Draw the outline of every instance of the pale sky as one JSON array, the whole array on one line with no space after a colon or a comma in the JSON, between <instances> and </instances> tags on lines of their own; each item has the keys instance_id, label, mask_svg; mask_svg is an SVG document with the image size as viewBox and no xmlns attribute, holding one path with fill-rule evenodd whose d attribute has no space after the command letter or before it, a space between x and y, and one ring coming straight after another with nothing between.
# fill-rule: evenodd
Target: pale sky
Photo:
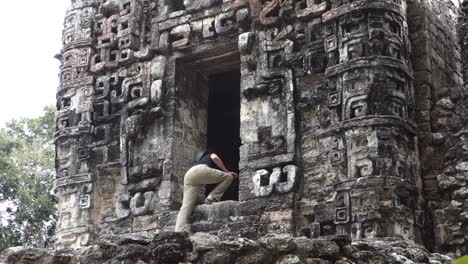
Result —
<instances>
[{"instance_id":1,"label":"pale sky","mask_svg":"<svg viewBox=\"0 0 468 264\"><path fill-rule=\"evenodd\" d=\"M0 61L0 127L4 126L5 122L14 118L38 116L44 107L55 103L55 94L58 83L59 62L54 57L61 49L61 40L63 21L66 9L70 4L70 0L49 0L45 1L35 0L14 0L12 1L2 1L2 5L0 17L0 32L1 36L0 47L1 54ZM456 4L459 0L453 0Z\"/></svg>"},{"instance_id":2,"label":"pale sky","mask_svg":"<svg viewBox=\"0 0 468 264\"><path fill-rule=\"evenodd\" d=\"M58 84L59 61L54 59L54 55L60 52L63 21L66 11L70 4L70 0L49 0L45 1L35 0L14 0L12 1L2 1L2 5L0 17L0 49L1 53L0 58L0 127L3 127L5 122L14 118L38 116L46 105L55 104L55 95Z\"/></svg>"}]
</instances>

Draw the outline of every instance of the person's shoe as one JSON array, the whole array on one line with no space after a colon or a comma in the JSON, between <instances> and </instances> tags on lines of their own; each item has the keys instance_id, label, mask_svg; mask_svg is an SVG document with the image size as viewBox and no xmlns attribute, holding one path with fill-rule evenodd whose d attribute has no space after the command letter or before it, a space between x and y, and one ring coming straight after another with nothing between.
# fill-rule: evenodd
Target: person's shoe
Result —
<instances>
[{"instance_id":1,"label":"person's shoe","mask_svg":"<svg viewBox=\"0 0 468 264\"><path fill-rule=\"evenodd\" d=\"M209 195L210 196L206 197L205 202L205 204L212 204L216 202L220 202L213 197Z\"/></svg>"},{"instance_id":2,"label":"person's shoe","mask_svg":"<svg viewBox=\"0 0 468 264\"><path fill-rule=\"evenodd\" d=\"M182 232L186 232L188 235L188 236L192 236L193 233L192 233L190 224L186 224L183 228Z\"/></svg>"}]
</instances>

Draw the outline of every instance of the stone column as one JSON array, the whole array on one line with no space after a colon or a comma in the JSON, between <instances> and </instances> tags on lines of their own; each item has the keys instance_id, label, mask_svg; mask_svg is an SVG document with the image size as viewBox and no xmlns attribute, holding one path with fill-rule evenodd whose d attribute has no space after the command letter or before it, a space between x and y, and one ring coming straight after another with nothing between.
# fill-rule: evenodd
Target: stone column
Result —
<instances>
[{"instance_id":1,"label":"stone column","mask_svg":"<svg viewBox=\"0 0 468 264\"><path fill-rule=\"evenodd\" d=\"M304 216L302 230L312 236L340 234L350 234L353 240L382 237L398 237L418 241L423 218L420 175L414 109L413 74L409 59L411 48L409 44L405 1L354 1L350 3L342 1L331 1L331 9L322 16L323 28L323 39L327 61L323 85L319 85L310 97L314 101L309 108L314 109L307 114L313 118L302 122L309 122L309 130L303 144L305 174L304 178L303 203L301 211Z\"/></svg>"},{"instance_id":2,"label":"stone column","mask_svg":"<svg viewBox=\"0 0 468 264\"><path fill-rule=\"evenodd\" d=\"M91 215L95 194L95 174L92 169L93 159L91 152L91 145L93 136L92 119L93 108L92 104L93 86L94 79L89 70L92 53L93 18L96 12L96 4L92 1L74 1L65 18L63 37L63 50L59 57L62 63L60 70L60 84L57 94L57 102L58 110L56 116L56 127L57 131L55 136L56 152L56 163L57 177L55 188L58 201L58 217L55 236L56 245L59 249L65 247L78 248L87 245L92 234L92 219Z\"/></svg>"}]
</instances>

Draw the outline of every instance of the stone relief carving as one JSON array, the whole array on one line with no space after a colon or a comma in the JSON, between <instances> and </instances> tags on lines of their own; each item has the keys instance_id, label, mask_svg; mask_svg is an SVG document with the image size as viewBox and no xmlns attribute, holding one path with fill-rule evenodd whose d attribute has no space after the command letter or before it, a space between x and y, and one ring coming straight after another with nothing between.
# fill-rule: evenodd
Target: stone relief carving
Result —
<instances>
[{"instance_id":1,"label":"stone relief carving","mask_svg":"<svg viewBox=\"0 0 468 264\"><path fill-rule=\"evenodd\" d=\"M271 173L267 170L264 169L256 171L252 178L253 184L253 192L256 197L261 197L270 196L274 191L280 194L284 194L292 191L298 179L297 172L298 168L294 165L288 165L282 168L278 167L274 168Z\"/></svg>"},{"instance_id":2,"label":"stone relief carving","mask_svg":"<svg viewBox=\"0 0 468 264\"><path fill-rule=\"evenodd\" d=\"M422 224L410 220L421 218L420 162L418 140L421 133L415 125L415 112L420 107L415 90L412 58L418 53L411 50L408 26L407 2L402 1L224 0L195 1L191 0L119 0L95 1L75 0L65 19L60 74L61 83L58 91L57 134L57 188L60 212L57 236L64 246L80 247L98 235L92 232L111 232L109 226L116 226L119 232L142 232L170 227L169 215L177 209L181 196L181 172L185 168L178 159L187 159L194 150L186 144L207 123L182 120L187 125L181 128L174 125L178 118L194 118L192 111L178 117L173 113L185 107L176 75L180 63L198 62L213 56L218 59L226 52L238 55L241 75L241 138L240 157L241 180L239 191L241 200L264 199L273 204L281 203L282 211L263 217L265 229L284 230L285 223L291 223L288 231L306 229L311 236L349 235L354 239L394 236L417 240ZM418 85L418 93L429 93L431 86ZM184 83L195 82L182 72ZM200 96L204 91L200 89L189 96ZM287 219L279 224L270 219ZM434 141L441 140L441 135L434 134ZM133 223L126 231L121 225ZM391 215L382 215L385 210L391 210ZM205 70L194 66L191 71ZM290 219L285 212L293 212Z\"/></svg>"}]
</instances>

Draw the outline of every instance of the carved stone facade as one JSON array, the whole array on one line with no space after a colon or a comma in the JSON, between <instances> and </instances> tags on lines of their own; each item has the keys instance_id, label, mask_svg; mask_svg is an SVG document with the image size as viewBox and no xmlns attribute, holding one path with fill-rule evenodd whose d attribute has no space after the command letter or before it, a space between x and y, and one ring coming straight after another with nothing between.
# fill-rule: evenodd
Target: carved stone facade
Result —
<instances>
[{"instance_id":1,"label":"carved stone facade","mask_svg":"<svg viewBox=\"0 0 468 264\"><path fill-rule=\"evenodd\" d=\"M430 250L454 254L468 253L467 150L467 90L463 86L462 56L457 28L457 10L450 1L359 0L73 0L64 23L61 77L57 98L56 168L57 172L56 190L59 202L59 216L55 238L55 248L81 248L93 244L100 236L130 234L151 237L158 231L173 229L182 197L183 176L198 152L206 148L211 136L208 127L211 76L233 70L239 73L240 110L235 114L240 121L239 134L242 143L238 150L240 178L237 191L239 200L222 202L212 206L197 206L192 217L192 230L213 233L223 238L231 236L258 238L270 233L314 237L349 236L353 241L394 237L424 245ZM467 14L461 17L462 48L465 43Z\"/></svg>"}]
</instances>

